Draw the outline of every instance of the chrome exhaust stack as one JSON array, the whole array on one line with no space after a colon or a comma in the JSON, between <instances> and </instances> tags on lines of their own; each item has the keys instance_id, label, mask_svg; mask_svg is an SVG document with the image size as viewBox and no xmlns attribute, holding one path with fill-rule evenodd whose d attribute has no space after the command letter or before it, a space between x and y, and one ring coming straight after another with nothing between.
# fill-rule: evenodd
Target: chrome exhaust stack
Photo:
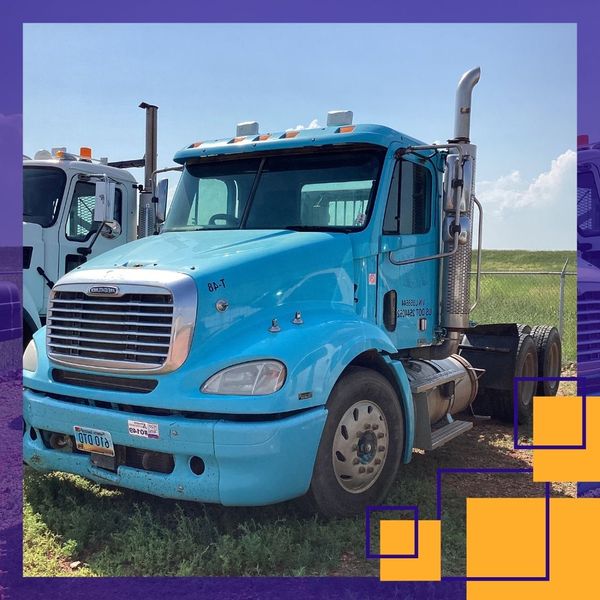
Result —
<instances>
[{"instance_id":1,"label":"chrome exhaust stack","mask_svg":"<svg viewBox=\"0 0 600 600\"><path fill-rule=\"evenodd\" d=\"M476 150L476 146L470 143L470 123L472 91L480 78L480 68L478 67L465 73L459 82L456 94L455 123L454 138L448 142L455 147L448 156L444 185L443 251L450 254L444 259L441 313L441 325L446 331L446 338L452 341L452 352L456 351L463 330L469 328L469 315L471 310L470 295L470 277L472 250L472 222ZM454 243L458 231L458 244Z\"/></svg>"},{"instance_id":2,"label":"chrome exhaust stack","mask_svg":"<svg viewBox=\"0 0 600 600\"><path fill-rule=\"evenodd\" d=\"M470 143L470 119L472 95L473 88L479 81L481 72L480 67L476 67L465 73L462 77L458 85L456 94L455 117L454 138L453 142L460 143Z\"/></svg>"}]
</instances>

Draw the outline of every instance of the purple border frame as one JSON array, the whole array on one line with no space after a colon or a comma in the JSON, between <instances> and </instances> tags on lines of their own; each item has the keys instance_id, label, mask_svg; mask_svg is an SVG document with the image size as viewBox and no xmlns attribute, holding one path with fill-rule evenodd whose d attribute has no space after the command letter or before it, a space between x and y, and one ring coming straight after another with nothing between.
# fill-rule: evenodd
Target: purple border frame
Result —
<instances>
[{"instance_id":1,"label":"purple border frame","mask_svg":"<svg viewBox=\"0 0 600 600\"><path fill-rule=\"evenodd\" d=\"M513 383L513 445L515 450L585 450L587 447L587 398L585 377L515 377ZM582 397L582 423L581 444L575 445L549 445L519 444L518 405L518 387L520 382L540 382L542 381L574 381L578 383L578 395Z\"/></svg>"},{"instance_id":2,"label":"purple border frame","mask_svg":"<svg viewBox=\"0 0 600 600\"><path fill-rule=\"evenodd\" d=\"M437 0L426 3L400 3L393 0L379 0L374 3L347 0L341 12L338 3L308 0L301 5L292 5L275 0L263 0L261 4L232 0L225 3L202 3L191 0L179 0L177 8L157 0L145 0L143 13L139 4L104 0L101 6L72 0L50 3L31 0L5 5L0 27L0 72L4 76L0 101L0 114L21 116L21 24L28 22L182 22L332 22L493 23L564 23L578 23L578 131L600 137L600 120L597 109L600 102L600 73L595 66L600 52L600 38L597 34L600 17L600 5L593 0L568 3L558 0L510 0L494 4L469 0L453 5ZM360 595L362 599L411 593L431 600L465 598L464 583L438 582L434 585L420 583L382 584L375 578L159 578L85 579L21 578L21 528L1 523L0 531L0 581L11 598L26 597L30 600L45 599L51 594L69 593L72 598L103 599L108 585L113 597L144 600L170 593L182 600L202 597L241 598L281 598L304 593L310 596L349 597L349 594ZM0 147L0 163L4 180L20 189L21 161L19 142ZM20 245L21 208L18 203L5 205L1 240L4 245ZM20 505L20 473L6 473L6 488L14 490L13 504ZM20 434L5 450L13 456L20 456Z\"/></svg>"}]
</instances>

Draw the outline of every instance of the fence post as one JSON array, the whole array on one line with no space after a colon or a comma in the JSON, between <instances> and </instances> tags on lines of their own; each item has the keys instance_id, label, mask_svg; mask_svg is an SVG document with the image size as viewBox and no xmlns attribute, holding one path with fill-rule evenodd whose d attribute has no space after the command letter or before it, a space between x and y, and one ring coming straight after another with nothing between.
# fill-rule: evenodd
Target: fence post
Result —
<instances>
[{"instance_id":1,"label":"fence post","mask_svg":"<svg viewBox=\"0 0 600 600\"><path fill-rule=\"evenodd\" d=\"M564 320L564 297L566 277L566 271L569 260L568 257L565 262L562 270L560 274L560 280L559 303L559 313L558 317L559 323L558 329L561 340L563 336Z\"/></svg>"}]
</instances>

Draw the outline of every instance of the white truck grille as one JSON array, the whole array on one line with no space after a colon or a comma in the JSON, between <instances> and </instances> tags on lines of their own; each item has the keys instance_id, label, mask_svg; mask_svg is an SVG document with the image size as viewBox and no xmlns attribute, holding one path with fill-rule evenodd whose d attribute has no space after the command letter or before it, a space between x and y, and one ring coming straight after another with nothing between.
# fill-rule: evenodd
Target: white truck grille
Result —
<instances>
[{"instance_id":1,"label":"white truck grille","mask_svg":"<svg viewBox=\"0 0 600 600\"><path fill-rule=\"evenodd\" d=\"M195 283L188 275L155 271L151 274L140 270L120 269L119 270L71 272L60 280L50 294L48 310L46 343L49 358L59 364L103 371L144 373L172 371L180 366L187 358L194 328L197 298Z\"/></svg>"}]
</instances>

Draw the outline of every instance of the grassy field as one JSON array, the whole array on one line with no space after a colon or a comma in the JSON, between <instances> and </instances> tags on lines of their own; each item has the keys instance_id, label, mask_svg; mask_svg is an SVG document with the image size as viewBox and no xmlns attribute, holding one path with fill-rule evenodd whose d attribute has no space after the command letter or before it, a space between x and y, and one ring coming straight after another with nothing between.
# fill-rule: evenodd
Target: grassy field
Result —
<instances>
[{"instance_id":1,"label":"grassy field","mask_svg":"<svg viewBox=\"0 0 600 600\"><path fill-rule=\"evenodd\" d=\"M262 508L242 509L164 500L131 491L105 488L71 475L38 473L26 467L24 486L24 571L27 576L240 575L378 575L378 562L364 560L364 519L361 515L354 518L328 521L303 513L295 502ZM422 518L435 518L435 473L439 467L487 467L520 468L531 466L531 453L512 450L512 427L495 421L477 421L471 431L433 453L415 452L412 463L402 467L385 504L419 505ZM464 525L464 498L469 495L478 496L495 495L500 484L493 476L478 475L465 478L450 476L444 480L444 501L443 566L445 575L463 575L465 571ZM532 323L552 321L542 307L554 293L554 288L527 285L526 278L519 277L519 284L498 279L498 287L485 287L477 317L481 322L489 315L496 321L504 320L502 310L511 310L509 319ZM483 270L560 270L567 256L571 259L571 269L575 268L574 252L531 253L487 251L484 255ZM503 495L538 496L542 490L528 481L528 476L502 476ZM575 299L573 286L566 297L565 354L574 360ZM574 484L553 484L553 494L563 496L574 496ZM574 394L573 388L561 387L561 393ZM375 530L372 547L378 547Z\"/></svg>"},{"instance_id":2,"label":"grassy field","mask_svg":"<svg viewBox=\"0 0 600 600\"><path fill-rule=\"evenodd\" d=\"M484 274L481 279L481 291L480 300L472 315L473 320L480 323L497 322L518 322L532 325L549 324L558 327L560 280L559 275ZM482 271L521 271L552 272L561 271L566 260L569 260L567 272L576 272L576 253L572 251L545 251L541 252L513 251L497 251L489 250L482 253ZM563 349L563 363L571 363L576 361L576 298L577 288L575 275L569 275L565 281ZM474 280L472 286L472 296L474 299Z\"/></svg>"}]
</instances>

